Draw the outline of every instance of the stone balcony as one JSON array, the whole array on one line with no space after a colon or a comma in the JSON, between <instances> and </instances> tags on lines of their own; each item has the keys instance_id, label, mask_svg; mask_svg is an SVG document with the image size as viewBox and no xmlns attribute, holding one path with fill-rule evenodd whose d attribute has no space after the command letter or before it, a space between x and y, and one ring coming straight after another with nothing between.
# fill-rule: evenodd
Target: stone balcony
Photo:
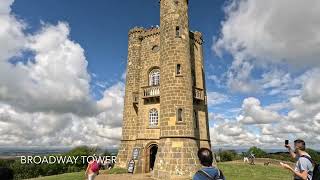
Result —
<instances>
[{"instance_id":1,"label":"stone balcony","mask_svg":"<svg viewBox=\"0 0 320 180\"><path fill-rule=\"evenodd\" d=\"M148 87L143 87L143 98L145 99L147 98L160 97L160 86L146 86Z\"/></svg>"},{"instance_id":2,"label":"stone balcony","mask_svg":"<svg viewBox=\"0 0 320 180\"><path fill-rule=\"evenodd\" d=\"M145 86L147 87L142 87L143 89L143 99L147 99L160 98L160 86ZM203 89L194 87L193 94L193 96L195 100L206 101L206 97L205 96L204 91ZM133 101L134 103L138 103L138 98L139 100L138 94L134 93L133 96Z\"/></svg>"},{"instance_id":3,"label":"stone balcony","mask_svg":"<svg viewBox=\"0 0 320 180\"><path fill-rule=\"evenodd\" d=\"M194 98L198 100L205 100L205 97L203 89L197 88L195 86L194 91Z\"/></svg>"}]
</instances>

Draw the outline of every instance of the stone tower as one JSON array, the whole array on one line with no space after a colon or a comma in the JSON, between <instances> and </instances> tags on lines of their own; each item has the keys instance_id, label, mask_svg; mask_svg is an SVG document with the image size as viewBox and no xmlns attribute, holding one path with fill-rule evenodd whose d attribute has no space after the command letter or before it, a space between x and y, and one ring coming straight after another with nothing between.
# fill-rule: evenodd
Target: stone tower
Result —
<instances>
[{"instance_id":1,"label":"stone tower","mask_svg":"<svg viewBox=\"0 0 320 180\"><path fill-rule=\"evenodd\" d=\"M160 0L160 27L154 27L149 29L139 28L134 28L129 31L128 60L122 135L122 139L117 158L117 166L127 168L130 161L134 163L134 173L143 173L152 171L154 179L189 179L199 167L197 152L200 147L211 147L209 133L207 103L203 62L202 36L200 32L191 32L189 28L188 7L188 0Z\"/></svg>"}]
</instances>

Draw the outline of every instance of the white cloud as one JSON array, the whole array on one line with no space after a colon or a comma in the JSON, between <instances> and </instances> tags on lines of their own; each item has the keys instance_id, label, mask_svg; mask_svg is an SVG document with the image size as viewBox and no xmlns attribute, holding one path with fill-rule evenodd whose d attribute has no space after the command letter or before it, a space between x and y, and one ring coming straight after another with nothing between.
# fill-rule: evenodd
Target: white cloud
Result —
<instances>
[{"instance_id":1,"label":"white cloud","mask_svg":"<svg viewBox=\"0 0 320 180\"><path fill-rule=\"evenodd\" d=\"M316 148L320 148L318 143L320 138L319 132L320 130L320 98L316 99L312 102L303 100L303 96L298 96L290 98L290 102L286 102L273 104L263 107L258 99L254 98L246 98L243 102L241 112L241 114L234 119L229 119L220 114L217 123L213 122L213 128L211 128L211 137L216 145L225 146L232 146L237 147L238 145L247 146L259 145L265 147L282 147L284 139L291 139L291 141L299 138L304 139L307 143L308 147ZM307 81L302 89L306 90L305 86L308 86L314 82L314 80L318 78L316 74L310 74L311 78ZM284 109L289 107L290 111L286 114L280 115L277 111ZM317 94L316 90L308 93L313 96ZM242 137L240 140L238 136Z\"/></svg>"},{"instance_id":2,"label":"white cloud","mask_svg":"<svg viewBox=\"0 0 320 180\"><path fill-rule=\"evenodd\" d=\"M307 80L304 85L303 90L302 99L307 102L310 103L314 102L318 102L320 99L320 69L315 69L311 74L310 79Z\"/></svg>"},{"instance_id":3,"label":"white cloud","mask_svg":"<svg viewBox=\"0 0 320 180\"><path fill-rule=\"evenodd\" d=\"M208 99L208 105L210 106L214 106L220 104L225 103L230 101L228 96L224 94L216 92L209 92L207 93Z\"/></svg>"},{"instance_id":4,"label":"white cloud","mask_svg":"<svg viewBox=\"0 0 320 180\"><path fill-rule=\"evenodd\" d=\"M112 147L117 146L121 137L122 114L124 86L120 84L116 84L105 91L105 95L101 102L101 106L105 110L95 116L85 117L70 113L56 113L40 112L32 113L20 111L9 105L0 104L0 144L11 146L15 145L24 146L67 146L90 145L96 145Z\"/></svg>"},{"instance_id":5,"label":"white cloud","mask_svg":"<svg viewBox=\"0 0 320 180\"><path fill-rule=\"evenodd\" d=\"M250 62L244 61L241 59L235 59L227 73L227 86L232 90L230 91L235 91L244 93L257 92L259 88L256 83L252 80L251 76L251 72L254 67Z\"/></svg>"},{"instance_id":6,"label":"white cloud","mask_svg":"<svg viewBox=\"0 0 320 180\"><path fill-rule=\"evenodd\" d=\"M25 34L23 31L26 25L13 14L11 14L10 5L14 2L5 0L0 2L0 22L1 26L0 33L0 145L15 146L66 146L89 145L116 146L119 142L121 131L124 86L122 82L117 83L105 90L102 99L97 102L90 96L90 86L91 78L87 70L88 63L84 54L84 49L77 43L71 40L69 36L70 28L66 22L60 22L55 25L43 23L41 29L33 34ZM25 52L32 53L34 56L26 58ZM13 58L18 59L17 63L13 64L9 61Z\"/></svg>"},{"instance_id":7,"label":"white cloud","mask_svg":"<svg viewBox=\"0 0 320 180\"><path fill-rule=\"evenodd\" d=\"M266 109L262 107L259 100L255 98L251 97L244 100L242 106L243 114L241 118L239 120L240 123L247 124L267 124L281 120L281 116L277 113Z\"/></svg>"},{"instance_id":8,"label":"white cloud","mask_svg":"<svg viewBox=\"0 0 320 180\"><path fill-rule=\"evenodd\" d=\"M281 94L291 96L297 96L300 92L295 89L287 89L292 77L290 73L279 70L272 65L288 65L302 69L306 67L310 67L319 66L320 48L320 12L320 2L316 0L311 0L306 3L298 0L286 0L282 1L272 0L267 1L257 0L231 0L225 8L225 19L222 23L221 31L221 35L217 38L212 47L215 52L222 57L225 51L233 56L234 60L227 72L227 85L233 92L252 93L257 93L267 89L269 95L277 95ZM257 70L257 67L268 70L260 80L258 77L253 77L253 71Z\"/></svg>"},{"instance_id":9,"label":"white cloud","mask_svg":"<svg viewBox=\"0 0 320 180\"><path fill-rule=\"evenodd\" d=\"M246 129L240 124L233 121L226 121L226 122L222 124L214 125L210 130L211 141L212 141L214 146L227 146L240 147L260 144L255 134L251 132Z\"/></svg>"},{"instance_id":10,"label":"white cloud","mask_svg":"<svg viewBox=\"0 0 320 180\"><path fill-rule=\"evenodd\" d=\"M89 90L90 77L87 71L87 61L84 55L84 51L79 44L74 42L69 39L69 28L67 24L61 22L56 25L44 25L40 31L33 35L28 36L23 33L23 26L21 22L14 17L16 16L9 14L1 14L0 19L5 25L5 30L0 32L1 48L4 52L0 58L0 100L27 111L32 112L54 111L63 113L70 112L81 114L93 114L98 112L95 103L91 100ZM20 54L24 51L30 51L34 53L34 58L27 60ZM8 61L14 56L28 63L19 62L14 66Z\"/></svg>"},{"instance_id":11,"label":"white cloud","mask_svg":"<svg viewBox=\"0 0 320 180\"><path fill-rule=\"evenodd\" d=\"M6 15L10 13L11 9L10 7L14 1L15 0L2 0L0 3L0 14L3 15L3 14Z\"/></svg>"},{"instance_id":12,"label":"white cloud","mask_svg":"<svg viewBox=\"0 0 320 180\"><path fill-rule=\"evenodd\" d=\"M257 98L248 98L244 100L241 109L241 114L232 120L219 118L219 121L227 124L215 124L214 130L223 134L215 134L218 141L223 144L234 142L236 147L237 136L227 135L224 131L236 132L241 128L244 134L255 136L256 141L252 141L249 136L239 141L243 144L252 145L252 142L263 145L273 145L282 146L284 139L293 139L300 138L305 139L308 145L319 148L320 116L320 72L319 68L320 46L320 2L315 0L306 1L292 0L279 1L275 0L232 0L225 8L226 18L222 23L221 34L213 45L213 50L222 57L225 52L231 54L234 59L226 74L226 84L233 92L252 93L259 93L259 95L267 95L268 101L275 102L264 107ZM214 79L225 78L221 76ZM240 124L234 124L236 120ZM218 128L226 128L222 131Z\"/></svg>"},{"instance_id":13,"label":"white cloud","mask_svg":"<svg viewBox=\"0 0 320 180\"><path fill-rule=\"evenodd\" d=\"M290 108L290 103L288 102L281 102L277 103L270 104L264 108L271 111L277 111L277 112L284 109Z\"/></svg>"},{"instance_id":14,"label":"white cloud","mask_svg":"<svg viewBox=\"0 0 320 180\"><path fill-rule=\"evenodd\" d=\"M287 62L293 65L319 65L320 49L320 2L316 0L303 1L297 0L285 0L281 1L275 0L270 0L266 1L260 0L243 0L239 1L233 0L225 9L226 19L222 24L221 36L215 44L214 49L220 54L222 50L226 50L235 56L244 59L256 59L260 64L266 61L277 62Z\"/></svg>"},{"instance_id":15,"label":"white cloud","mask_svg":"<svg viewBox=\"0 0 320 180\"><path fill-rule=\"evenodd\" d=\"M13 2L13 0L2 0L0 3L0 22L1 26L0 31L0 63L1 63L5 60L14 55L18 55L20 49L23 48L26 40L24 34L23 35L23 30L25 27L24 23L23 23L19 21L13 16L9 14L10 10L11 10L10 7Z\"/></svg>"}]
</instances>

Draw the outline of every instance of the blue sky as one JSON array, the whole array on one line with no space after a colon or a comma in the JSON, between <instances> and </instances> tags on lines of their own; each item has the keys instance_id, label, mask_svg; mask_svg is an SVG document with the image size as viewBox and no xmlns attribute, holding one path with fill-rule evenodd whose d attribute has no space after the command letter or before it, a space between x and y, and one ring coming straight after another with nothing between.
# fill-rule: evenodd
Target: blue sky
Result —
<instances>
[{"instance_id":1,"label":"blue sky","mask_svg":"<svg viewBox=\"0 0 320 180\"><path fill-rule=\"evenodd\" d=\"M52 0L3 0L0 4L0 21L4 28L0 33L0 133L4 134L0 140L0 146L13 146L17 144L24 146L73 146L86 144L93 145L105 144L111 147L116 147L121 137L121 127L124 91L124 73L126 68L128 32L133 26L151 27L159 24L159 4L157 0L124 1ZM208 96L211 137L214 146L246 147L255 145L267 148L282 146L284 139L304 138L313 147L319 148L320 112L320 65L319 61L320 53L320 4L315 0L303 4L298 0L280 2L276 0L271 0L267 2L250 0L201 0L201 2L192 0L189 4L190 29L203 32L204 38L204 54ZM7 132L9 128L18 130L15 132ZM89 137L95 137L96 141L91 142Z\"/></svg>"},{"instance_id":2,"label":"blue sky","mask_svg":"<svg viewBox=\"0 0 320 180\"><path fill-rule=\"evenodd\" d=\"M71 39L79 43L85 50L85 55L89 63L88 70L98 76L96 80L111 84L119 80L126 67L128 31L135 26L150 27L155 25L159 25L159 5L158 1L142 0L138 3L130 1L118 1L114 0L106 1L100 1L76 0L64 1L48 0L44 1L30 0L26 1L16 0L12 7L15 13L29 24L27 32L32 33L38 30L42 22L55 24L59 21L63 21L69 24L71 31L70 35ZM220 22L224 17L222 9L223 1L208 1L202 3L190 2L190 29L200 31L204 34L206 63L215 66L222 63L214 63L218 60L211 51L211 46L213 42L213 37L218 35L219 31ZM98 92L93 92L96 96Z\"/></svg>"}]
</instances>

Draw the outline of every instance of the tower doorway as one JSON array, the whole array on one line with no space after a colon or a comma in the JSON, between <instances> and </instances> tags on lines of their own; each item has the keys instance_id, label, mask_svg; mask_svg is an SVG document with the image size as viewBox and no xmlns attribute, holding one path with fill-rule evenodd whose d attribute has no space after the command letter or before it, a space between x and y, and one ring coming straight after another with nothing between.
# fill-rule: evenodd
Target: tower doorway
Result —
<instances>
[{"instance_id":1,"label":"tower doorway","mask_svg":"<svg viewBox=\"0 0 320 180\"><path fill-rule=\"evenodd\" d=\"M156 157L158 149L158 145L157 144L153 144L149 146L146 153L147 153L146 166L147 164L146 172L149 172L153 170L154 168Z\"/></svg>"}]
</instances>

